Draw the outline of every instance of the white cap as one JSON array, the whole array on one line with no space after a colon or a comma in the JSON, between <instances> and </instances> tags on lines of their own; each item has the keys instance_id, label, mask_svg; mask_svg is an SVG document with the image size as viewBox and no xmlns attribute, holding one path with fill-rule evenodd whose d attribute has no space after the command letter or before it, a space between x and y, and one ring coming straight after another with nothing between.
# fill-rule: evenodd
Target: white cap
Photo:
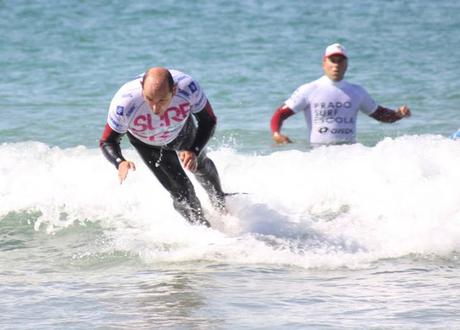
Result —
<instances>
[{"instance_id":1,"label":"white cap","mask_svg":"<svg viewBox=\"0 0 460 330\"><path fill-rule=\"evenodd\" d=\"M324 58L329 57L333 55L341 55L345 57L346 58L348 58L346 49L340 44L339 43L335 43L330 45L326 48L324 55Z\"/></svg>"}]
</instances>

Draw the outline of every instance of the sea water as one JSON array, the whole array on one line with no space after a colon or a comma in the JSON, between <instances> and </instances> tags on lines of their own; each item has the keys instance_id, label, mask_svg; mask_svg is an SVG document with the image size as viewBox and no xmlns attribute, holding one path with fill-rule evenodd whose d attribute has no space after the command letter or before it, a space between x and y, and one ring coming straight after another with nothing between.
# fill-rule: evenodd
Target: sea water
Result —
<instances>
[{"instance_id":1,"label":"sea water","mask_svg":"<svg viewBox=\"0 0 460 330\"><path fill-rule=\"evenodd\" d=\"M128 3L120 1L6 1L0 1L0 115L0 329L150 329L154 328L213 329L460 329L460 170L460 142L448 138L460 125L460 63L456 55L460 48L460 4L455 1L324 1L320 3L307 1L165 1ZM193 75L204 89L218 117L218 126L208 152L218 167L225 191L241 193L228 197L229 215L222 216L214 212L204 191L191 176L213 229L190 225L174 211L170 198L126 141L122 142L123 154L138 165L122 186L118 183L116 171L97 149L112 95L125 82L154 64L177 69ZM364 86L376 102L392 109L407 103L414 116L393 124L381 124L361 113L358 118L358 144L311 148L306 143L306 126L301 115L288 118L282 129L295 143L276 147L271 139L269 124L272 113L299 85L320 77L322 52L328 44L339 41L347 47L350 59L346 79Z\"/></svg>"}]
</instances>

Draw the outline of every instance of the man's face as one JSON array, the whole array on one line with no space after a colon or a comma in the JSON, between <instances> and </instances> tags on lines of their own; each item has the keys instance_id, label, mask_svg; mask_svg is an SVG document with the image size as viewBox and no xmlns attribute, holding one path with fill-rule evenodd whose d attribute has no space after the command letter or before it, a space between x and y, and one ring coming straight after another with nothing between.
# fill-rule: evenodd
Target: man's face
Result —
<instances>
[{"instance_id":1,"label":"man's face","mask_svg":"<svg viewBox=\"0 0 460 330\"><path fill-rule=\"evenodd\" d=\"M147 81L146 81L143 87L143 95L145 100L148 104L151 110L157 115L162 116L165 112L170 104L175 92L176 88L175 86L172 91L171 91L167 83L162 84L161 86L157 86Z\"/></svg>"},{"instance_id":2,"label":"man's face","mask_svg":"<svg viewBox=\"0 0 460 330\"><path fill-rule=\"evenodd\" d=\"M344 76L347 69L347 62L348 64L347 58L341 55L332 55L323 59L323 69L327 77L332 80L336 82L342 80Z\"/></svg>"}]
</instances>

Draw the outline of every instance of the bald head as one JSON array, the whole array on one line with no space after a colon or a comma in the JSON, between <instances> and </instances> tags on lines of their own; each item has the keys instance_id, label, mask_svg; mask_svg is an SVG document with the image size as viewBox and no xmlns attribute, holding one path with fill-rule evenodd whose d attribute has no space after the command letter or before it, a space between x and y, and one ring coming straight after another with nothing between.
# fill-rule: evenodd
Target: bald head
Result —
<instances>
[{"instance_id":1,"label":"bald head","mask_svg":"<svg viewBox=\"0 0 460 330\"><path fill-rule=\"evenodd\" d=\"M166 68L160 67L152 67L147 70L143 77L142 81L142 85L144 89L152 90L156 90L167 87L171 92L174 86L174 82L170 72Z\"/></svg>"},{"instance_id":2,"label":"bald head","mask_svg":"<svg viewBox=\"0 0 460 330\"><path fill-rule=\"evenodd\" d=\"M175 93L174 82L170 72L166 68L160 67L154 67L147 70L141 82L142 87L143 91L144 99L149 103L150 107L154 113L162 115L166 109Z\"/></svg>"}]
</instances>

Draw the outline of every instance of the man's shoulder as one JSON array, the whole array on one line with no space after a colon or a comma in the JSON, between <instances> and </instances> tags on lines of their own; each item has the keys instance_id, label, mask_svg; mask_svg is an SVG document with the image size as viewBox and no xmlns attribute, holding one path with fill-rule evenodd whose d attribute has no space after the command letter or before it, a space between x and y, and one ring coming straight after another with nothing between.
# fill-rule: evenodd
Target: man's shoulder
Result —
<instances>
[{"instance_id":1,"label":"man's shoulder","mask_svg":"<svg viewBox=\"0 0 460 330\"><path fill-rule=\"evenodd\" d=\"M185 73L178 70L170 69L169 68L169 73L170 71L172 78L173 76L174 83L181 87L194 80L193 79L190 75L189 75Z\"/></svg>"},{"instance_id":2,"label":"man's shoulder","mask_svg":"<svg viewBox=\"0 0 460 330\"><path fill-rule=\"evenodd\" d=\"M351 87L356 88L361 88L363 87L359 84L351 82L347 80L343 80L343 83Z\"/></svg>"},{"instance_id":3,"label":"man's shoulder","mask_svg":"<svg viewBox=\"0 0 460 330\"><path fill-rule=\"evenodd\" d=\"M142 97L141 77L136 77L136 78L127 82L123 85L120 88L117 92L114 97L114 99L123 100L127 102L134 100L137 98Z\"/></svg>"},{"instance_id":4,"label":"man's shoulder","mask_svg":"<svg viewBox=\"0 0 460 330\"><path fill-rule=\"evenodd\" d=\"M188 96L200 90L200 87L198 83L189 75L177 70L169 70L173 78L174 82L177 86L179 90L178 92L182 94L184 94L184 96Z\"/></svg>"},{"instance_id":5,"label":"man's shoulder","mask_svg":"<svg viewBox=\"0 0 460 330\"><path fill-rule=\"evenodd\" d=\"M361 85L356 83L352 83L344 80L343 83L345 85L342 85L346 88L356 91L360 93L367 93L366 89Z\"/></svg>"},{"instance_id":6,"label":"man's shoulder","mask_svg":"<svg viewBox=\"0 0 460 330\"><path fill-rule=\"evenodd\" d=\"M127 82L123 85L119 89L112 99L110 106L111 111L115 111L119 115L131 115L136 107L143 101L142 89L141 84L141 77L137 77L132 80Z\"/></svg>"},{"instance_id":7,"label":"man's shoulder","mask_svg":"<svg viewBox=\"0 0 460 330\"><path fill-rule=\"evenodd\" d=\"M305 83L304 84L299 86L296 91L298 93L308 93L316 89L321 86L321 78Z\"/></svg>"}]
</instances>

